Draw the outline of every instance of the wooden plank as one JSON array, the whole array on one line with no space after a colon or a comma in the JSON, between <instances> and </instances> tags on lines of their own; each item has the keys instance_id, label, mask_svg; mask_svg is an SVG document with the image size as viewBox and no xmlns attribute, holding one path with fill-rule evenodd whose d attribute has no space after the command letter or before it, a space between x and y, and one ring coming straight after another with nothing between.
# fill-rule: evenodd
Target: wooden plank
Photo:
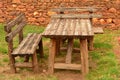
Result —
<instances>
[{"instance_id":1,"label":"wooden plank","mask_svg":"<svg viewBox=\"0 0 120 80\"><path fill-rule=\"evenodd\" d=\"M87 19L86 22L87 28L88 30L87 31L89 35L94 35L93 28L91 23L89 19Z\"/></svg>"},{"instance_id":2,"label":"wooden plank","mask_svg":"<svg viewBox=\"0 0 120 80\"><path fill-rule=\"evenodd\" d=\"M75 19L76 18L80 18L84 19L89 18L101 18L103 16L99 14L73 14L75 15L71 14L58 14L50 16L53 18L62 18L60 19L64 18L68 18L67 19L71 18Z\"/></svg>"},{"instance_id":3,"label":"wooden plank","mask_svg":"<svg viewBox=\"0 0 120 80\"><path fill-rule=\"evenodd\" d=\"M22 42L23 38L23 31L22 29L19 33L19 44Z\"/></svg>"},{"instance_id":4,"label":"wooden plank","mask_svg":"<svg viewBox=\"0 0 120 80\"><path fill-rule=\"evenodd\" d=\"M81 35L80 26L80 22L79 21L81 20L77 19L76 18L76 23L75 34L73 35Z\"/></svg>"},{"instance_id":5,"label":"wooden plank","mask_svg":"<svg viewBox=\"0 0 120 80\"><path fill-rule=\"evenodd\" d=\"M27 50L32 48L29 47L33 47L29 44L34 44L33 41L34 40L36 39L37 34L35 32L27 41L21 49L18 54L34 54L32 53L28 53Z\"/></svg>"},{"instance_id":6,"label":"wooden plank","mask_svg":"<svg viewBox=\"0 0 120 80\"><path fill-rule=\"evenodd\" d=\"M53 23L55 23L50 29L49 35L50 34L51 35L55 35L56 33L56 31L59 25L60 21L60 19L58 19Z\"/></svg>"},{"instance_id":7,"label":"wooden plank","mask_svg":"<svg viewBox=\"0 0 120 80\"><path fill-rule=\"evenodd\" d=\"M58 28L55 35L61 35L63 31L64 27L66 23L66 20L64 19L62 19L59 24Z\"/></svg>"},{"instance_id":8,"label":"wooden plank","mask_svg":"<svg viewBox=\"0 0 120 80\"><path fill-rule=\"evenodd\" d=\"M87 30L86 26L87 28L85 20L83 19L80 20L81 26L81 31L82 35L81 33L82 36L87 36L88 34L87 35Z\"/></svg>"},{"instance_id":9,"label":"wooden plank","mask_svg":"<svg viewBox=\"0 0 120 80\"><path fill-rule=\"evenodd\" d=\"M21 22L14 31L10 32L6 37L7 38L5 38L8 43L10 40L13 40L11 39L17 35L15 34L18 34L23 28L26 24L26 22Z\"/></svg>"},{"instance_id":10,"label":"wooden plank","mask_svg":"<svg viewBox=\"0 0 120 80\"><path fill-rule=\"evenodd\" d=\"M71 64L59 63L55 63L54 66L55 69L63 69L76 70L81 70L81 65L79 64Z\"/></svg>"},{"instance_id":11,"label":"wooden plank","mask_svg":"<svg viewBox=\"0 0 120 80\"><path fill-rule=\"evenodd\" d=\"M89 72L89 68L88 57L88 52L87 39L80 39L80 48L81 54L80 52L81 56L81 62L82 72L83 77L84 76Z\"/></svg>"},{"instance_id":12,"label":"wooden plank","mask_svg":"<svg viewBox=\"0 0 120 80\"><path fill-rule=\"evenodd\" d=\"M80 25L78 25L79 27L77 30L79 35L82 35L82 29L81 28L82 24L81 20L83 19L79 19L78 23L76 23Z\"/></svg>"},{"instance_id":13,"label":"wooden plank","mask_svg":"<svg viewBox=\"0 0 120 80\"><path fill-rule=\"evenodd\" d=\"M20 13L22 14L18 14L20 15L18 16L13 20L4 26L4 29L6 32L10 32L11 28L15 26L17 24L21 22L25 17L23 13Z\"/></svg>"},{"instance_id":14,"label":"wooden plank","mask_svg":"<svg viewBox=\"0 0 120 80\"><path fill-rule=\"evenodd\" d=\"M56 19L52 19L51 21L46 28L42 34L43 35L48 35L48 33L49 33L52 26L53 26Z\"/></svg>"},{"instance_id":15,"label":"wooden plank","mask_svg":"<svg viewBox=\"0 0 120 80\"><path fill-rule=\"evenodd\" d=\"M71 63L72 59L71 55L72 57L73 45L73 39L68 39L68 44L66 57L66 63L69 64Z\"/></svg>"},{"instance_id":16,"label":"wooden plank","mask_svg":"<svg viewBox=\"0 0 120 80\"><path fill-rule=\"evenodd\" d=\"M71 12L76 11L82 12L86 11L91 12L95 12L99 9L97 9L94 7L95 8L91 7L66 7L68 8L64 7L59 7L61 8L55 8L50 10L55 12L59 12L63 11L61 12L68 11L73 11Z\"/></svg>"},{"instance_id":17,"label":"wooden plank","mask_svg":"<svg viewBox=\"0 0 120 80\"><path fill-rule=\"evenodd\" d=\"M49 49L49 54L48 67L48 72L49 74L53 74L54 72L54 62L56 51L56 44L57 46L56 41L55 39L51 39L51 40L50 44L51 42Z\"/></svg>"},{"instance_id":18,"label":"wooden plank","mask_svg":"<svg viewBox=\"0 0 120 80\"><path fill-rule=\"evenodd\" d=\"M33 67L32 63L28 62L30 63L26 62L22 63L18 62L16 64L15 62L15 67L27 67L32 68Z\"/></svg>"},{"instance_id":19,"label":"wooden plank","mask_svg":"<svg viewBox=\"0 0 120 80\"><path fill-rule=\"evenodd\" d=\"M36 50L32 56L32 58L33 70L36 74L37 73L39 72L38 62L37 59L37 55Z\"/></svg>"},{"instance_id":20,"label":"wooden plank","mask_svg":"<svg viewBox=\"0 0 120 80\"><path fill-rule=\"evenodd\" d=\"M40 35L42 34L37 34L37 37L33 39L35 39L35 42L32 43L31 48L26 51L29 55L30 54L34 53L37 47L39 42L40 42L42 36ZM30 45L29 44L29 46L30 46Z\"/></svg>"},{"instance_id":21,"label":"wooden plank","mask_svg":"<svg viewBox=\"0 0 120 80\"><path fill-rule=\"evenodd\" d=\"M14 55L19 54L17 53L21 50L25 43L27 43L28 39L30 39L30 37L34 34L30 33L32 34L28 34L28 35L21 43L18 47L18 48L14 50L11 54Z\"/></svg>"},{"instance_id":22,"label":"wooden plank","mask_svg":"<svg viewBox=\"0 0 120 80\"><path fill-rule=\"evenodd\" d=\"M73 53L80 53L80 49L78 48L73 48ZM61 51L65 51L66 53L67 49L66 47L61 47L60 49Z\"/></svg>"},{"instance_id":23,"label":"wooden plank","mask_svg":"<svg viewBox=\"0 0 120 80\"><path fill-rule=\"evenodd\" d=\"M65 23L66 21L66 23L63 28L64 28L62 32L62 35L68 35L69 27L69 19L66 19Z\"/></svg>"},{"instance_id":24,"label":"wooden plank","mask_svg":"<svg viewBox=\"0 0 120 80\"><path fill-rule=\"evenodd\" d=\"M44 55L43 49L43 46L42 37L38 45L39 46L39 50L40 56L42 59Z\"/></svg>"},{"instance_id":25,"label":"wooden plank","mask_svg":"<svg viewBox=\"0 0 120 80\"><path fill-rule=\"evenodd\" d=\"M13 40L11 40L8 44L8 53L10 65L11 71L14 73L16 73L15 63L14 65L15 62L15 59L14 58L11 54L13 51Z\"/></svg>"},{"instance_id":26,"label":"wooden plank","mask_svg":"<svg viewBox=\"0 0 120 80\"><path fill-rule=\"evenodd\" d=\"M56 47L56 55L59 55L60 51L60 43L61 39L56 39L57 44Z\"/></svg>"},{"instance_id":27,"label":"wooden plank","mask_svg":"<svg viewBox=\"0 0 120 80\"><path fill-rule=\"evenodd\" d=\"M74 19L71 19L71 22L69 23L70 25L70 29L69 27L70 31L68 35L73 35L74 34L75 26L76 28L76 23Z\"/></svg>"},{"instance_id":28,"label":"wooden plank","mask_svg":"<svg viewBox=\"0 0 120 80\"><path fill-rule=\"evenodd\" d=\"M102 28L103 27L93 27L93 32L96 34L103 34L104 32Z\"/></svg>"},{"instance_id":29,"label":"wooden plank","mask_svg":"<svg viewBox=\"0 0 120 80\"><path fill-rule=\"evenodd\" d=\"M89 42L88 47L88 48L90 51L94 50L94 46L93 42L94 40L94 36L92 36L88 38L88 44Z\"/></svg>"}]
</instances>

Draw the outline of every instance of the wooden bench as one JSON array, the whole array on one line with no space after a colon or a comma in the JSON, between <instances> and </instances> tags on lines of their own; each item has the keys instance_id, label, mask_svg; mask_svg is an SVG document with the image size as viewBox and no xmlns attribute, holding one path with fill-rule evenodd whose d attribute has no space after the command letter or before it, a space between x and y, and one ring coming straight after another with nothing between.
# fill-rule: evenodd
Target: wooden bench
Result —
<instances>
[{"instance_id":1,"label":"wooden bench","mask_svg":"<svg viewBox=\"0 0 120 80\"><path fill-rule=\"evenodd\" d=\"M20 13L15 19L9 22L4 26L6 28L4 28L7 34L5 38L6 42L7 40L8 46L8 53L10 60L10 66L13 73L14 73L18 72L16 70L16 68L23 67L33 68L34 72L38 72L38 66L37 55L36 53L37 49L38 49L41 56L43 56L43 49L42 42L42 38L41 34L33 33L28 34L28 36L27 37L23 39L23 29L26 24L26 22L25 15L22 13ZM17 48L15 49L14 50L13 39L18 33L19 35L19 44ZM22 59L21 58L26 59L23 62L19 61L18 63L17 61L18 59ZM16 58L18 55L20 58ZM29 60L29 57L31 57L31 60ZM15 27L14 29L12 28ZM39 45L39 49L38 47Z\"/></svg>"},{"instance_id":2,"label":"wooden bench","mask_svg":"<svg viewBox=\"0 0 120 80\"><path fill-rule=\"evenodd\" d=\"M80 18L84 18L82 19L89 18L91 21L92 24L92 18L100 18L103 16L100 14L96 14L94 13L98 11L102 8L100 7L64 7L64 6L62 3L59 8L57 8L51 9L51 11L59 13L59 14L53 16L53 18L72 18L73 16L71 15L74 15L70 13L73 12L89 12L85 14L84 13L78 14L74 17ZM95 33L96 34L102 34L104 32L102 28L103 27L94 27L93 25L93 30ZM62 14L65 14L66 11L69 12L69 16L68 14L67 16Z\"/></svg>"}]
</instances>

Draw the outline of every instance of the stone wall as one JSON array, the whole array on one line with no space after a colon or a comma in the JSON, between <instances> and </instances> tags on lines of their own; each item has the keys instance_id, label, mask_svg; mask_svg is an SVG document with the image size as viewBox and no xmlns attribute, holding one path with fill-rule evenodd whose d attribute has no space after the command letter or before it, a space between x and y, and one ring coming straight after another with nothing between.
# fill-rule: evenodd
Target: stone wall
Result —
<instances>
[{"instance_id":1,"label":"stone wall","mask_svg":"<svg viewBox=\"0 0 120 80\"><path fill-rule=\"evenodd\" d=\"M120 3L120 0L19 0L21 1L17 0L0 0L0 22L5 22L13 18L14 13L19 11L24 12L27 18L27 20L29 24L42 25L47 25L49 23L50 19L50 15L55 13L51 12L50 11L51 8L55 8L59 7L61 3L64 3L64 6L67 7L74 7L89 6L93 6L102 7L102 9L96 13L104 14L103 15L103 17L99 19L95 18L94 17L93 22L96 26L100 25L99 26L105 27L104 28L117 29L120 27L120 5L119 7Z\"/></svg>"}]
</instances>

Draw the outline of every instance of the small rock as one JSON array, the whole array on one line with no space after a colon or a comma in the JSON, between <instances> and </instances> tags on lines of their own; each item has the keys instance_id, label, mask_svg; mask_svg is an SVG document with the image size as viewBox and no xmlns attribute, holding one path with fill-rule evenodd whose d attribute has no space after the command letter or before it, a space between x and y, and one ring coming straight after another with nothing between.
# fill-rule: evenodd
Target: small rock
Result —
<instances>
[{"instance_id":1,"label":"small rock","mask_svg":"<svg viewBox=\"0 0 120 80\"><path fill-rule=\"evenodd\" d=\"M100 19L100 23L103 24L105 24L105 20L104 19Z\"/></svg>"},{"instance_id":2,"label":"small rock","mask_svg":"<svg viewBox=\"0 0 120 80\"><path fill-rule=\"evenodd\" d=\"M113 19L113 23L118 24L120 24L120 19Z\"/></svg>"},{"instance_id":3,"label":"small rock","mask_svg":"<svg viewBox=\"0 0 120 80\"><path fill-rule=\"evenodd\" d=\"M21 3L21 1L19 0L12 0L12 3Z\"/></svg>"},{"instance_id":4,"label":"small rock","mask_svg":"<svg viewBox=\"0 0 120 80\"><path fill-rule=\"evenodd\" d=\"M118 41L120 44L120 37L118 37Z\"/></svg>"},{"instance_id":5,"label":"small rock","mask_svg":"<svg viewBox=\"0 0 120 80\"><path fill-rule=\"evenodd\" d=\"M18 6L16 4L12 4L12 7L16 8Z\"/></svg>"},{"instance_id":6,"label":"small rock","mask_svg":"<svg viewBox=\"0 0 120 80\"><path fill-rule=\"evenodd\" d=\"M93 23L99 22L98 21L98 19L96 18L94 18L92 19Z\"/></svg>"},{"instance_id":7,"label":"small rock","mask_svg":"<svg viewBox=\"0 0 120 80\"><path fill-rule=\"evenodd\" d=\"M44 68L43 71L43 73L46 73L47 72Z\"/></svg>"},{"instance_id":8,"label":"small rock","mask_svg":"<svg viewBox=\"0 0 120 80\"><path fill-rule=\"evenodd\" d=\"M36 10L33 14L35 16L39 14Z\"/></svg>"},{"instance_id":9,"label":"small rock","mask_svg":"<svg viewBox=\"0 0 120 80\"><path fill-rule=\"evenodd\" d=\"M112 23L112 19L110 18L105 21L108 23Z\"/></svg>"},{"instance_id":10,"label":"small rock","mask_svg":"<svg viewBox=\"0 0 120 80\"><path fill-rule=\"evenodd\" d=\"M109 11L109 12L116 13L118 11L114 8L110 8Z\"/></svg>"},{"instance_id":11,"label":"small rock","mask_svg":"<svg viewBox=\"0 0 120 80\"><path fill-rule=\"evenodd\" d=\"M42 16L40 19L40 22L44 22L45 20L44 16L43 18Z\"/></svg>"},{"instance_id":12,"label":"small rock","mask_svg":"<svg viewBox=\"0 0 120 80\"><path fill-rule=\"evenodd\" d=\"M0 8L4 7L3 6L2 2L0 2Z\"/></svg>"},{"instance_id":13,"label":"small rock","mask_svg":"<svg viewBox=\"0 0 120 80\"><path fill-rule=\"evenodd\" d=\"M36 18L28 18L28 21L32 22L36 21Z\"/></svg>"},{"instance_id":14,"label":"small rock","mask_svg":"<svg viewBox=\"0 0 120 80\"><path fill-rule=\"evenodd\" d=\"M48 11L47 14L48 15L50 16L56 14L56 12Z\"/></svg>"},{"instance_id":15,"label":"small rock","mask_svg":"<svg viewBox=\"0 0 120 80\"><path fill-rule=\"evenodd\" d=\"M3 12L0 8L0 16Z\"/></svg>"}]
</instances>

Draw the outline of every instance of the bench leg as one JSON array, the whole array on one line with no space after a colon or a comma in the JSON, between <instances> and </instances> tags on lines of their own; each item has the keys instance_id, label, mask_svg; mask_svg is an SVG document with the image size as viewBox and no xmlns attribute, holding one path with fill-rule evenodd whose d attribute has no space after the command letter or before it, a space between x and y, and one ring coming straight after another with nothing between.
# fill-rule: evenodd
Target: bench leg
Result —
<instances>
[{"instance_id":1,"label":"bench leg","mask_svg":"<svg viewBox=\"0 0 120 80\"><path fill-rule=\"evenodd\" d=\"M87 39L80 39L80 44L81 58L81 63L82 73L83 79L85 75L89 72L89 68L88 57L88 52Z\"/></svg>"},{"instance_id":2,"label":"bench leg","mask_svg":"<svg viewBox=\"0 0 120 80\"><path fill-rule=\"evenodd\" d=\"M48 72L49 74L53 74L54 72L54 63L56 51L56 39L51 39L51 40L50 44L51 42L49 49L49 55L48 68Z\"/></svg>"},{"instance_id":3,"label":"bench leg","mask_svg":"<svg viewBox=\"0 0 120 80\"><path fill-rule=\"evenodd\" d=\"M39 46L39 50L40 56L42 59L44 55L43 48L42 37L41 39L38 46Z\"/></svg>"},{"instance_id":4,"label":"bench leg","mask_svg":"<svg viewBox=\"0 0 120 80\"><path fill-rule=\"evenodd\" d=\"M59 40L55 40L57 41L56 50L56 54L54 55L59 55L60 53L60 40L58 39Z\"/></svg>"},{"instance_id":5,"label":"bench leg","mask_svg":"<svg viewBox=\"0 0 120 80\"><path fill-rule=\"evenodd\" d=\"M90 37L88 40L88 48L90 51L94 50L93 41L94 37Z\"/></svg>"},{"instance_id":6,"label":"bench leg","mask_svg":"<svg viewBox=\"0 0 120 80\"><path fill-rule=\"evenodd\" d=\"M68 39L68 45L66 57L66 63L69 64L71 63L72 59L71 54L72 56L73 46L73 39Z\"/></svg>"},{"instance_id":7,"label":"bench leg","mask_svg":"<svg viewBox=\"0 0 120 80\"><path fill-rule=\"evenodd\" d=\"M12 73L16 73L15 61L15 57L11 55L10 60L10 67L12 71Z\"/></svg>"},{"instance_id":8,"label":"bench leg","mask_svg":"<svg viewBox=\"0 0 120 80\"><path fill-rule=\"evenodd\" d=\"M38 70L39 72L38 65L37 56L36 51L32 56L33 69L33 71L36 73L38 73Z\"/></svg>"},{"instance_id":9,"label":"bench leg","mask_svg":"<svg viewBox=\"0 0 120 80\"><path fill-rule=\"evenodd\" d=\"M24 62L29 62L29 55L25 55L25 59Z\"/></svg>"}]
</instances>

